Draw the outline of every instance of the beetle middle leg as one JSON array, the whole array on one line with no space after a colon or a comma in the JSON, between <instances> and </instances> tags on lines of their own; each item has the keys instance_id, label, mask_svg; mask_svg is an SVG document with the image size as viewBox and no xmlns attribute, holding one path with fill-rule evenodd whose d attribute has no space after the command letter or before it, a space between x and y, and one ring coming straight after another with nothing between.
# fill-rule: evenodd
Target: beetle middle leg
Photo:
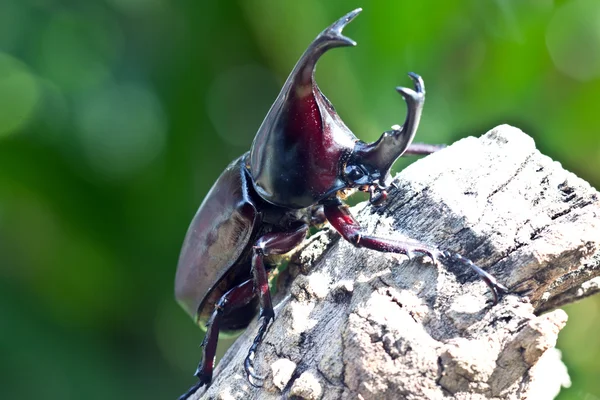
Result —
<instances>
[{"instance_id":1,"label":"beetle middle leg","mask_svg":"<svg viewBox=\"0 0 600 400\"><path fill-rule=\"evenodd\" d=\"M273 232L264 235L257 240L253 248L252 265L253 280L255 284L255 293L259 296L261 325L245 360L244 367L248 376L258 381L262 381L262 378L257 376L254 371L253 363L257 347L262 341L265 333L269 324L274 319L274 312L269 289L267 272L264 263L264 257L271 255L280 255L289 252L302 243L308 230L308 225L302 224L293 231L285 232Z\"/></svg>"},{"instance_id":2,"label":"beetle middle leg","mask_svg":"<svg viewBox=\"0 0 600 400\"><path fill-rule=\"evenodd\" d=\"M348 206L338 201L332 201L325 204L324 209L325 214L328 220L335 229L348 241L358 247L363 247L382 252L389 252L407 255L411 259L417 252L430 257L435 263L438 259L443 261L460 262L467 266L476 273L486 284L490 290L493 296L493 303L497 304L500 294L508 292L508 289L497 281L494 277L476 265L470 260L455 253L447 251L442 251L417 242L410 242L387 238L366 233L354 218L350 212Z\"/></svg>"}]
</instances>

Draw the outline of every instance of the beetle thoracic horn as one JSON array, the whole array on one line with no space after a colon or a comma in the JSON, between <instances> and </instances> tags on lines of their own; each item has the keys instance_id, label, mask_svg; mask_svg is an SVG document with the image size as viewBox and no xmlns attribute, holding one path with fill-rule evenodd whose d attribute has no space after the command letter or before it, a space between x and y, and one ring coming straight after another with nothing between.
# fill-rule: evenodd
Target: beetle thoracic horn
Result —
<instances>
[{"instance_id":1,"label":"beetle thoracic horn","mask_svg":"<svg viewBox=\"0 0 600 400\"><path fill-rule=\"evenodd\" d=\"M395 88L403 97L407 105L407 115L403 126L394 125L391 130L384 132L380 138L375 142L371 143L358 143L355 152L355 157L376 170L380 171L381 175L380 183L386 185L391 177L389 172L395 160L403 154L412 142L419 124L423 106L425 93L424 83L421 77L413 73L409 73L410 78L414 81L415 90L402 87Z\"/></svg>"}]
</instances>

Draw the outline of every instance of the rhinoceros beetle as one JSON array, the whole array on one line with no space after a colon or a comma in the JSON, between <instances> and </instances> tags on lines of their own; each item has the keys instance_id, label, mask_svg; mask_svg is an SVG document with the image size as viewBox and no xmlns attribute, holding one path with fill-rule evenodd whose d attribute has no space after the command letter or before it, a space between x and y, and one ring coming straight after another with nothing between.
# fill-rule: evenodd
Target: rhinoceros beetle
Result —
<instances>
[{"instance_id":1,"label":"rhinoceros beetle","mask_svg":"<svg viewBox=\"0 0 600 400\"><path fill-rule=\"evenodd\" d=\"M421 117L425 94L424 83L420 76L410 73L415 89L400 87L396 89L404 98L408 109L404 124L394 126L373 143L366 143L358 139L342 121L329 101L319 89L314 79L315 66L319 58L331 48L356 45L354 41L342 35L343 28L358 15L361 9L357 9L344 16L319 34L298 61L260 127L250 150L228 166L209 191L192 221L183 244L176 274L175 291L178 302L200 325L205 324L207 332L202 344L203 356L195 375L200 381L179 399L186 399L201 387L211 382L219 332L230 332L246 328L259 310L260 325L244 364L249 382L260 382L261 378L255 375L253 364L255 352L274 316L267 275L274 268L268 261L274 256L290 252L305 239L310 226L328 221L345 239L358 247L413 256L418 253L440 261L459 262L473 270L488 285L496 304L499 295L508 291L495 278L464 257L423 244L372 235L364 231L341 199L350 190L369 192L371 204L379 204L385 200L391 183L390 169L397 158L404 155L426 155L438 150L441 146L412 143Z\"/></svg>"}]
</instances>

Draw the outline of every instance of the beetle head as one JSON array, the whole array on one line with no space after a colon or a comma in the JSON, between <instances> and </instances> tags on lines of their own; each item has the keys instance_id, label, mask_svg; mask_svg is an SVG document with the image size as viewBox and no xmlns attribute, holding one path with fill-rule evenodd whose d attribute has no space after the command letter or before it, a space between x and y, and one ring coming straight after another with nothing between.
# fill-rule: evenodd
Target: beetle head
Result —
<instances>
[{"instance_id":1,"label":"beetle head","mask_svg":"<svg viewBox=\"0 0 600 400\"><path fill-rule=\"evenodd\" d=\"M390 171L393 164L406 150L413 140L420 120L425 94L424 83L418 75L412 73L408 74L415 83L415 90L400 87L396 89L404 98L408 107L406 119L402 126L396 125L392 126L392 130L384 132L376 142L368 143L357 141L353 151L343 168L344 179L350 187L354 187L360 190L369 192L371 196L370 200L374 205L382 202L387 196L387 189L392 185Z\"/></svg>"}]
</instances>

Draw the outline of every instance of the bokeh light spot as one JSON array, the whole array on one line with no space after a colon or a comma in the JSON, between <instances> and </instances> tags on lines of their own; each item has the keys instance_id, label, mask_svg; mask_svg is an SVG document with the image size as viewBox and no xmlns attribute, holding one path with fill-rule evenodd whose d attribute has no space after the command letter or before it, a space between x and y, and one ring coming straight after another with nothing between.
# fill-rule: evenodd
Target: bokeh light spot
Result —
<instances>
[{"instance_id":1,"label":"bokeh light spot","mask_svg":"<svg viewBox=\"0 0 600 400\"><path fill-rule=\"evenodd\" d=\"M548 26L546 34L546 41L549 52L555 65L560 71L573 78L583 81L587 81L600 76L600 2L596 0L576 0L566 4L556 11Z\"/></svg>"},{"instance_id":2,"label":"bokeh light spot","mask_svg":"<svg viewBox=\"0 0 600 400\"><path fill-rule=\"evenodd\" d=\"M18 131L25 126L34 114L39 97L39 90L36 77L31 74L25 65L16 59L0 52L0 138Z\"/></svg>"},{"instance_id":3,"label":"bokeh light spot","mask_svg":"<svg viewBox=\"0 0 600 400\"><path fill-rule=\"evenodd\" d=\"M80 130L82 146L91 167L100 175L111 180L127 179L145 167L156 158L163 148L166 138L167 121L163 108L157 97L149 88L138 85L129 84L109 86L93 93L81 102L77 111L77 119Z\"/></svg>"},{"instance_id":4,"label":"bokeh light spot","mask_svg":"<svg viewBox=\"0 0 600 400\"><path fill-rule=\"evenodd\" d=\"M52 80L64 89L71 90L85 89L102 83L110 78L110 65L114 60L118 51L120 40L119 31L116 25L91 24L83 17L73 13L69 14L63 12L52 19L41 35L41 45L39 53L39 66L41 74Z\"/></svg>"},{"instance_id":5,"label":"bokeh light spot","mask_svg":"<svg viewBox=\"0 0 600 400\"><path fill-rule=\"evenodd\" d=\"M36 114L37 119L45 128L31 132L35 135L36 139L46 143L53 143L66 148L70 148L72 143L71 137L70 108L69 100L58 85L48 79L38 78L38 83L40 90L39 110Z\"/></svg>"},{"instance_id":6,"label":"bokeh light spot","mask_svg":"<svg viewBox=\"0 0 600 400\"><path fill-rule=\"evenodd\" d=\"M279 92L279 86L273 74L264 68L256 65L248 65L228 70L219 75L213 82L209 90L206 101L208 115L218 134L227 144L243 147L249 147L263 119Z\"/></svg>"},{"instance_id":7,"label":"bokeh light spot","mask_svg":"<svg viewBox=\"0 0 600 400\"><path fill-rule=\"evenodd\" d=\"M24 35L29 22L24 8L20 6L15 2L3 0L4 1L0 1L0 48L10 52L12 50L16 47Z\"/></svg>"},{"instance_id":8,"label":"bokeh light spot","mask_svg":"<svg viewBox=\"0 0 600 400\"><path fill-rule=\"evenodd\" d=\"M152 11L159 10L164 7L163 0L108 0L108 2L121 11L130 14L138 14Z\"/></svg>"}]
</instances>

